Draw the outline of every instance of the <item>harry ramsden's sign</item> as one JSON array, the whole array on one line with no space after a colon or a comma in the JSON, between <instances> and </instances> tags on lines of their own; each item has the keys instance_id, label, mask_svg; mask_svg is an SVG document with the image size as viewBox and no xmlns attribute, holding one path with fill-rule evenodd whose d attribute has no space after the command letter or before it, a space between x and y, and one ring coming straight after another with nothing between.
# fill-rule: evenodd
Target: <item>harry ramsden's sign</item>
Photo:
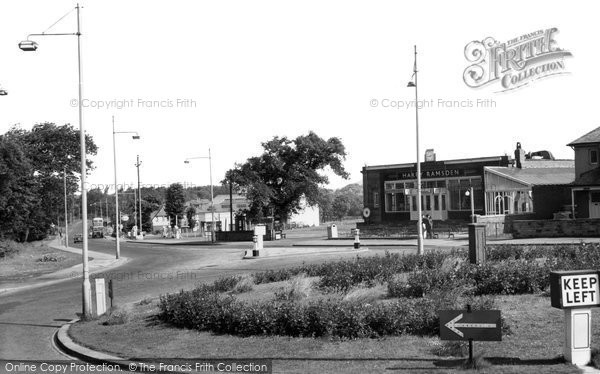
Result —
<instances>
[{"instance_id":1,"label":"harry ramsden's sign","mask_svg":"<svg viewBox=\"0 0 600 374\"><path fill-rule=\"evenodd\" d=\"M579 270L575 271L561 271L551 272L550 276L551 294L551 305L556 308L572 308L596 306L600 305L599 297L600 293L599 272L594 270Z\"/></svg>"},{"instance_id":2,"label":"harry ramsden's sign","mask_svg":"<svg viewBox=\"0 0 600 374\"><path fill-rule=\"evenodd\" d=\"M451 177L460 176L460 169L444 169L442 170L435 170L421 171L421 178L432 178L447 177ZM399 179L416 179L416 172L413 171L409 172L403 172L399 174Z\"/></svg>"},{"instance_id":3,"label":"harry ramsden's sign","mask_svg":"<svg viewBox=\"0 0 600 374\"><path fill-rule=\"evenodd\" d=\"M463 80L469 87L476 88L498 81L502 88L499 92L518 88L538 79L566 73L564 59L573 55L569 52L558 47L555 38L558 28L550 28L544 30L542 29L514 38L502 43L491 37L486 38L481 41L473 41L466 45L464 53L467 60L473 64L467 67L463 74Z\"/></svg>"}]
</instances>

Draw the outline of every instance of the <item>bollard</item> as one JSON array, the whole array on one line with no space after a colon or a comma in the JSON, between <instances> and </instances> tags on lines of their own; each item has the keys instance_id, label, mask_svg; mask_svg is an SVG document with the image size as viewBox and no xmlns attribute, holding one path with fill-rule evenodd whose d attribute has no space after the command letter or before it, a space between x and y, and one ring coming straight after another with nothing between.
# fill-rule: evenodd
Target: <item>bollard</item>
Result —
<instances>
[{"instance_id":1,"label":"bollard","mask_svg":"<svg viewBox=\"0 0 600 374\"><path fill-rule=\"evenodd\" d=\"M258 235L254 235L253 238L253 255L254 257L258 257L259 255L258 238Z\"/></svg>"},{"instance_id":2,"label":"bollard","mask_svg":"<svg viewBox=\"0 0 600 374\"><path fill-rule=\"evenodd\" d=\"M105 282L104 278L96 278L95 281L96 311L96 316L100 316L106 313L106 307L105 286Z\"/></svg>"},{"instance_id":3,"label":"bollard","mask_svg":"<svg viewBox=\"0 0 600 374\"><path fill-rule=\"evenodd\" d=\"M354 242L354 249L359 249L360 247L359 229L355 229Z\"/></svg>"},{"instance_id":4,"label":"bollard","mask_svg":"<svg viewBox=\"0 0 600 374\"><path fill-rule=\"evenodd\" d=\"M472 223L468 225L469 239L469 257L470 263L474 264L483 263L486 261L486 252L485 254L486 246L486 225L479 223Z\"/></svg>"}]
</instances>

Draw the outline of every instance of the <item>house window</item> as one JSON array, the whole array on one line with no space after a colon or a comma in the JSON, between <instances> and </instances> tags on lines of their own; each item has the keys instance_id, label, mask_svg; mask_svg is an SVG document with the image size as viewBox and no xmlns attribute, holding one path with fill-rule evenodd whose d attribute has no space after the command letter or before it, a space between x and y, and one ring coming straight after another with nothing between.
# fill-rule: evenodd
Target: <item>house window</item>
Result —
<instances>
[{"instance_id":1,"label":"house window","mask_svg":"<svg viewBox=\"0 0 600 374\"><path fill-rule=\"evenodd\" d=\"M377 192L373 192L373 205L375 208L379 207L380 202L379 199L379 193Z\"/></svg>"},{"instance_id":2,"label":"house window","mask_svg":"<svg viewBox=\"0 0 600 374\"><path fill-rule=\"evenodd\" d=\"M589 151L589 155L590 163L593 164L597 164L598 162L598 151L596 150L591 150Z\"/></svg>"}]
</instances>

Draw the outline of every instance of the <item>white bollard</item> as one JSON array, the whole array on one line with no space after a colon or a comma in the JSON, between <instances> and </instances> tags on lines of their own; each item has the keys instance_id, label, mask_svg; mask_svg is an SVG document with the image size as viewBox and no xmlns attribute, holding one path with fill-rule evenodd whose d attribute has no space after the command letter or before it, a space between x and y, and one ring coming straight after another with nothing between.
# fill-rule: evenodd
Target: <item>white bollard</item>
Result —
<instances>
[{"instance_id":1,"label":"white bollard","mask_svg":"<svg viewBox=\"0 0 600 374\"><path fill-rule=\"evenodd\" d=\"M354 249L359 249L360 247L359 229L355 229L354 244Z\"/></svg>"},{"instance_id":2,"label":"white bollard","mask_svg":"<svg viewBox=\"0 0 600 374\"><path fill-rule=\"evenodd\" d=\"M576 365L587 365L591 359L591 308L577 308L575 309L564 309L565 315L565 340L564 355L566 360Z\"/></svg>"},{"instance_id":3,"label":"white bollard","mask_svg":"<svg viewBox=\"0 0 600 374\"><path fill-rule=\"evenodd\" d=\"M96 307L96 316L100 316L106 313L106 301L105 282L104 278L95 278L95 285Z\"/></svg>"}]
</instances>

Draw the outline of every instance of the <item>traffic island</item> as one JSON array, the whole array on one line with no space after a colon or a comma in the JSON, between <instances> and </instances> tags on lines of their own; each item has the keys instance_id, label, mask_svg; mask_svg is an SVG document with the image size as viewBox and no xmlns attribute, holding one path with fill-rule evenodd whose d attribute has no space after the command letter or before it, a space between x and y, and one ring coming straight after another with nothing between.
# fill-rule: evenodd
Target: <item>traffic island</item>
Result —
<instances>
[{"instance_id":1,"label":"traffic island","mask_svg":"<svg viewBox=\"0 0 600 374\"><path fill-rule=\"evenodd\" d=\"M129 316L123 324L107 324L108 316L95 321L73 323L65 329L75 345L90 347L88 351L80 352L77 357L86 361L95 362L101 361L120 362L119 356L127 360L133 357L154 358L157 363L163 358L182 357L200 357L210 359L239 359L243 358L262 359L272 359L274 372L290 371L339 373L350 372L386 373L390 370L418 370L422 372L437 372L441 369L461 372L465 359L455 356L461 353L466 354L465 350L446 357L448 345L437 338L408 335L379 338L342 339L277 336L252 336L242 337L176 328L158 321L155 317L158 312L156 300L146 305L137 305L129 311ZM503 343L482 342L478 344L478 354L492 365L485 370L490 373L515 373L532 372L555 373L580 373L579 368L566 363L560 357L562 337L558 331L562 322L562 314L546 306L548 298L538 295L502 296L499 301L503 308L506 320L513 332L505 338ZM600 326L595 326L593 331L598 331Z\"/></svg>"}]
</instances>

